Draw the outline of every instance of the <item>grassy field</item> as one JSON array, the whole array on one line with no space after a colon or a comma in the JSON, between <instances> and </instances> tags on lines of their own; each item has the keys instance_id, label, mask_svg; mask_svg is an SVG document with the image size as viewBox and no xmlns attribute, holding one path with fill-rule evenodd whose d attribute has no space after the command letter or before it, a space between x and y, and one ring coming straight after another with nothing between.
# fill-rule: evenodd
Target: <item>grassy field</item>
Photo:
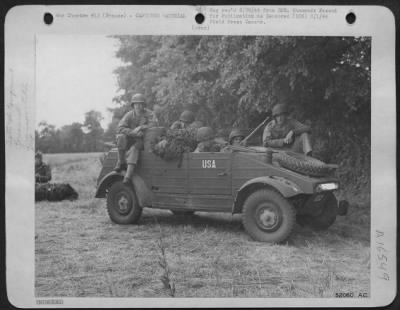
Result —
<instances>
[{"instance_id":1,"label":"grassy field","mask_svg":"<svg viewBox=\"0 0 400 310\"><path fill-rule=\"evenodd\" d=\"M99 154L68 154L46 155L45 160L52 166L53 182L69 182L79 192L79 199L73 202L67 201L52 203L46 202L36 203L35 294L39 297L165 297L173 295L177 297L332 297L341 292L366 293L370 293L370 206L352 203L348 217L339 217L336 223L326 232L316 233L307 228L297 226L286 244L273 245L252 241L242 228L240 215L197 213L191 217L176 216L168 211L145 209L138 224L126 226L113 224L107 215L105 199L94 199L96 181L100 168ZM168 287L168 281L176 287L174 291Z\"/></svg>"}]
</instances>

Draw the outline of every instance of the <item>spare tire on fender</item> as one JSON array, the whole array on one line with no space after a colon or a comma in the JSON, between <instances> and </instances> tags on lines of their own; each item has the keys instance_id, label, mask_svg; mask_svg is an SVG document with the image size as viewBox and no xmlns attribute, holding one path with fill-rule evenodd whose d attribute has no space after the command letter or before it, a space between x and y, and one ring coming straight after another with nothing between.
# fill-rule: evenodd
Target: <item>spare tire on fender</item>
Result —
<instances>
[{"instance_id":1,"label":"spare tire on fender","mask_svg":"<svg viewBox=\"0 0 400 310\"><path fill-rule=\"evenodd\" d=\"M330 174L337 169L338 166L333 164L327 164L315 158L302 154L290 151L281 151L274 153L273 158L283 167L301 174L307 175L315 177L321 177Z\"/></svg>"}]
</instances>

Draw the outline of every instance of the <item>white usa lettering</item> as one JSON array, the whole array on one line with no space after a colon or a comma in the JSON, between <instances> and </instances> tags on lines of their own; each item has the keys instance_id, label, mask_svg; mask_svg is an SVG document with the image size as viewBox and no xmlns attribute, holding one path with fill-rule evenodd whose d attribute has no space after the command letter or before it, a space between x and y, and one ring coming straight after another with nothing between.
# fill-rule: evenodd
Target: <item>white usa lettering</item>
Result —
<instances>
[{"instance_id":1,"label":"white usa lettering","mask_svg":"<svg viewBox=\"0 0 400 310\"><path fill-rule=\"evenodd\" d=\"M202 160L202 168L216 168L215 160Z\"/></svg>"}]
</instances>

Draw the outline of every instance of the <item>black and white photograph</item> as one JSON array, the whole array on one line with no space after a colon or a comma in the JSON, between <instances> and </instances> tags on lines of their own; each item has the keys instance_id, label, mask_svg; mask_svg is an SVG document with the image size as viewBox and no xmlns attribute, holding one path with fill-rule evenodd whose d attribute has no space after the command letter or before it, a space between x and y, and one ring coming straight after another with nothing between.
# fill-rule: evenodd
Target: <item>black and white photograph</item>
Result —
<instances>
[{"instance_id":1,"label":"black and white photograph","mask_svg":"<svg viewBox=\"0 0 400 310\"><path fill-rule=\"evenodd\" d=\"M370 204L370 37L154 36L122 36L103 38L57 36L37 38L38 129L35 133L35 291L38 296L191 297L334 297L335 292L357 290L364 295L369 295Z\"/></svg>"},{"instance_id":2,"label":"black and white photograph","mask_svg":"<svg viewBox=\"0 0 400 310\"><path fill-rule=\"evenodd\" d=\"M351 35L343 33L324 35L235 34L123 34L119 32L102 34L54 33L48 31L34 36L34 104L33 116L15 113L16 100L22 105L29 94L27 83L17 83L17 73L9 67L5 90L9 92L9 125L19 116L19 122L35 130L24 141L32 146L28 155L34 157L34 173L33 214L33 293L38 307L50 302L54 306L61 305L69 298L142 298L195 299L220 298L238 300L242 298L369 300L373 294L371 284L375 276L371 271L377 257L371 257L371 249L378 246L386 251L383 241L384 232L372 227L372 139L372 82L374 74L371 50L374 38L371 34ZM377 276L387 283L392 276L381 263ZM12 136L21 133L9 128L8 143L20 148ZM15 91L26 95L16 98ZM299 9L296 14L310 14Z\"/></svg>"}]
</instances>

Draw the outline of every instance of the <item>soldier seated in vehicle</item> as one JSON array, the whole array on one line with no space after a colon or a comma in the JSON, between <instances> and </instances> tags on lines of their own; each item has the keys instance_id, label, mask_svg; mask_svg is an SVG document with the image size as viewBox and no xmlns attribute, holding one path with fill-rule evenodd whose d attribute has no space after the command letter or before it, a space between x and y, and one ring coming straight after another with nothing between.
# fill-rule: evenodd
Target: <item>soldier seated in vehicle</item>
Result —
<instances>
[{"instance_id":1,"label":"soldier seated in vehicle","mask_svg":"<svg viewBox=\"0 0 400 310\"><path fill-rule=\"evenodd\" d=\"M232 150L232 146L240 146L244 147L246 145L242 143L241 143L245 137L245 133L242 130L238 129L233 129L230 134L229 137L229 145L225 146L222 150L222 152L229 152Z\"/></svg>"},{"instance_id":2,"label":"soldier seated in vehicle","mask_svg":"<svg viewBox=\"0 0 400 310\"><path fill-rule=\"evenodd\" d=\"M174 130L179 129L183 129L193 127L195 120L195 116L193 112L188 110L186 110L182 112L178 121L176 121L171 125L171 129Z\"/></svg>"},{"instance_id":3,"label":"soldier seated in vehicle","mask_svg":"<svg viewBox=\"0 0 400 310\"><path fill-rule=\"evenodd\" d=\"M263 134L263 146L269 147L301 153L312 156L312 149L310 137L311 128L290 117L288 107L286 104L278 104L273 107L272 112L273 120L266 125Z\"/></svg>"},{"instance_id":4,"label":"soldier seated in vehicle","mask_svg":"<svg viewBox=\"0 0 400 310\"><path fill-rule=\"evenodd\" d=\"M43 162L43 156L42 154L39 150L35 155L35 182L38 183L46 183L50 181L52 177L51 174L51 170L49 166Z\"/></svg>"},{"instance_id":5,"label":"soldier seated in vehicle","mask_svg":"<svg viewBox=\"0 0 400 310\"><path fill-rule=\"evenodd\" d=\"M157 126L158 121L153 111L145 108L145 100L142 94L139 93L132 96L131 102L132 110L126 113L119 123L118 128L118 133L116 137L118 152L118 160L114 171L119 172L126 169L127 170L122 183L129 184L132 177L139 158L140 151L144 149L144 144L143 140L144 132L147 128ZM126 159L126 153L128 149L128 156Z\"/></svg>"},{"instance_id":6,"label":"soldier seated in vehicle","mask_svg":"<svg viewBox=\"0 0 400 310\"><path fill-rule=\"evenodd\" d=\"M201 152L220 152L221 148L221 145L217 143L214 139L215 136L211 127L202 127L197 130L197 140L198 144L197 147L194 152L196 153Z\"/></svg>"}]
</instances>

